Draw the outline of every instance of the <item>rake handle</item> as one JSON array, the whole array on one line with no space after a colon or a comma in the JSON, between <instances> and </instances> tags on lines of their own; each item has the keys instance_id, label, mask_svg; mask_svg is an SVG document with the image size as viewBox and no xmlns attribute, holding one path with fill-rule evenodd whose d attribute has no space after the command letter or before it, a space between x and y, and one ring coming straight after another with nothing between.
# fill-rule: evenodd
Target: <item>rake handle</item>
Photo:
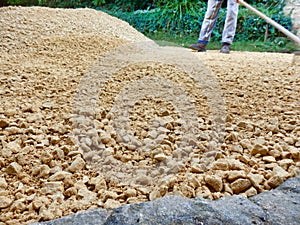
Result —
<instances>
[{"instance_id":1,"label":"rake handle","mask_svg":"<svg viewBox=\"0 0 300 225\"><path fill-rule=\"evenodd\" d=\"M251 6L243 0L239 0L238 2L242 5L246 7L248 9L253 12L257 15L263 19L268 23L272 25L283 33L295 42L300 45L300 38L282 26L270 18L253 7Z\"/></svg>"}]
</instances>

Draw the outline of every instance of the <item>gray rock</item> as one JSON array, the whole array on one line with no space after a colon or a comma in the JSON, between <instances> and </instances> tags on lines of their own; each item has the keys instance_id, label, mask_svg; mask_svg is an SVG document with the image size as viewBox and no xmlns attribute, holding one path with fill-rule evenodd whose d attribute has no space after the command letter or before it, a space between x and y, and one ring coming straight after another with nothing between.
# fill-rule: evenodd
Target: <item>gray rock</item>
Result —
<instances>
[{"instance_id":1,"label":"gray rock","mask_svg":"<svg viewBox=\"0 0 300 225\"><path fill-rule=\"evenodd\" d=\"M226 224L230 225L265 224L284 224L293 225L299 224L300 218L300 176L290 179L285 182L279 187L273 190L259 194L250 198L246 198L237 195L223 198L215 201L208 200L201 198L190 199L177 196L167 196L157 200L143 203L122 206L118 208L107 210L100 208L81 212L55 220L39 223L35 223L35 225L58 225L97 224L118 224L122 225L127 224L182 224L187 225L204 224L211 225Z\"/></svg>"},{"instance_id":2,"label":"gray rock","mask_svg":"<svg viewBox=\"0 0 300 225\"><path fill-rule=\"evenodd\" d=\"M270 224L279 224L277 225L286 224L299 224L300 218L300 176L296 177L298 178L293 178L288 180L276 189L269 192L265 192L255 196L251 197L250 200L264 210L266 214L266 221Z\"/></svg>"},{"instance_id":3,"label":"gray rock","mask_svg":"<svg viewBox=\"0 0 300 225\"><path fill-rule=\"evenodd\" d=\"M100 209L89 210L81 212L68 216L63 217L59 219L54 220L45 222L31 224L34 225L84 225L105 224L105 222L110 214L107 210L98 208Z\"/></svg>"}]
</instances>

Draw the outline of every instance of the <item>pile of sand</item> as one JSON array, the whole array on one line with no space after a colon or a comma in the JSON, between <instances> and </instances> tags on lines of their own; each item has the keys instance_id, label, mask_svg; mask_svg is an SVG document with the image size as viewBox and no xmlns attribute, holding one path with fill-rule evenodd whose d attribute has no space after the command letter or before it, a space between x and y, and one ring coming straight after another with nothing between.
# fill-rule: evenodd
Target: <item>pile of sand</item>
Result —
<instances>
[{"instance_id":1,"label":"pile of sand","mask_svg":"<svg viewBox=\"0 0 300 225\"><path fill-rule=\"evenodd\" d=\"M0 175L0 224L19 224L53 219L82 210L98 207L109 208L156 199L168 194L214 199L235 194L240 194L247 197L276 187L288 178L300 173L300 78L289 54L237 52L227 55L211 51L191 54L189 50L176 48L160 48L127 24L102 12L89 9L53 9L37 7L7 7L0 9L0 69ZM214 106L224 117L220 130L215 129ZM98 97L92 96L93 109L84 100L95 86ZM189 62L196 72L200 70L200 81L189 69ZM135 47L133 43L148 43L146 49ZM220 96L224 102L210 101ZM120 113L124 109L129 110L127 115ZM187 70L181 69L180 64L186 65ZM165 60L164 56L170 56L170 60ZM196 124L188 124L193 119Z\"/></svg>"}]
</instances>

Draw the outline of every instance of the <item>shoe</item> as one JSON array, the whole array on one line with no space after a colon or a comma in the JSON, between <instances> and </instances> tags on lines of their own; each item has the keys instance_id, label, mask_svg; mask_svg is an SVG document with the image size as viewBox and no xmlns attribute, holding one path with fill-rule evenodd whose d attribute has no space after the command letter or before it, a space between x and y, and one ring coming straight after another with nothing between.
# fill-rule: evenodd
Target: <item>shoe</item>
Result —
<instances>
[{"instance_id":1,"label":"shoe","mask_svg":"<svg viewBox=\"0 0 300 225\"><path fill-rule=\"evenodd\" d=\"M223 43L220 51L222 53L229 54L230 52L230 44L226 43Z\"/></svg>"},{"instance_id":2,"label":"shoe","mask_svg":"<svg viewBox=\"0 0 300 225\"><path fill-rule=\"evenodd\" d=\"M188 47L196 51L201 52L206 52L206 45L205 44L197 43L196 44L192 44Z\"/></svg>"}]
</instances>

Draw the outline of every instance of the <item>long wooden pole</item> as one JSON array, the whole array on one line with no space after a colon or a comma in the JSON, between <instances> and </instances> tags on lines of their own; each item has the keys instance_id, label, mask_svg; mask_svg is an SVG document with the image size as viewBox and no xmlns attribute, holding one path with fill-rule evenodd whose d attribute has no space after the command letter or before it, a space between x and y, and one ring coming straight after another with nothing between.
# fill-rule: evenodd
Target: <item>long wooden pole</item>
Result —
<instances>
[{"instance_id":1,"label":"long wooden pole","mask_svg":"<svg viewBox=\"0 0 300 225\"><path fill-rule=\"evenodd\" d=\"M299 44L300 46L300 38L282 26L270 18L253 7L251 6L243 0L241 0L237 1L248 9L256 14L263 19L268 23L272 25L283 33L295 42Z\"/></svg>"}]
</instances>

